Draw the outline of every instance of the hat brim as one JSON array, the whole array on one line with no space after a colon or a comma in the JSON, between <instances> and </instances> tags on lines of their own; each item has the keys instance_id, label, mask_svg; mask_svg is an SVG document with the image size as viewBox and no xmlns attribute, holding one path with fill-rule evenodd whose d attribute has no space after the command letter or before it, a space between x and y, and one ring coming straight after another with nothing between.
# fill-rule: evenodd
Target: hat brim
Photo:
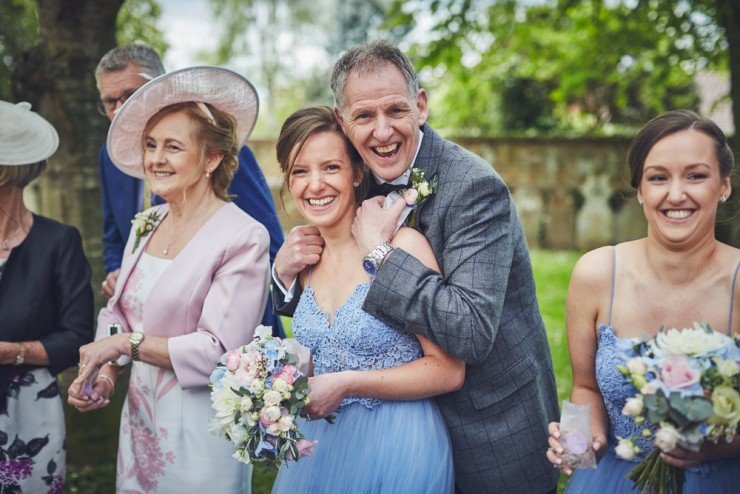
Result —
<instances>
[{"instance_id":1,"label":"hat brim","mask_svg":"<svg viewBox=\"0 0 740 494\"><path fill-rule=\"evenodd\" d=\"M59 144L59 137L52 124L35 112L31 111L31 105L25 101L15 104L0 100L0 165L6 166L34 164L47 159L55 153Z\"/></svg>"},{"instance_id":2,"label":"hat brim","mask_svg":"<svg viewBox=\"0 0 740 494\"><path fill-rule=\"evenodd\" d=\"M107 147L110 158L119 169L128 175L139 178L144 178L142 147L142 135L148 121L163 108L178 103L191 101L208 103L218 109L231 115L237 122L236 134L238 147L241 147L253 130L259 110L259 103L256 90L246 78L230 70L218 67L201 66L182 69L165 74L150 81L137 90L122 106L116 113L109 130L107 140Z\"/></svg>"}]
</instances>

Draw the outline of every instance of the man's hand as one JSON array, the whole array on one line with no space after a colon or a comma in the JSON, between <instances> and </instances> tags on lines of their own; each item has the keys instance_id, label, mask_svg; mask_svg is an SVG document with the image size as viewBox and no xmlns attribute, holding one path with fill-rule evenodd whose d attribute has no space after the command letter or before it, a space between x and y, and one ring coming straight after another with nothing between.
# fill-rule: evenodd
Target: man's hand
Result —
<instances>
[{"instance_id":1,"label":"man's hand","mask_svg":"<svg viewBox=\"0 0 740 494\"><path fill-rule=\"evenodd\" d=\"M405 200L400 199L395 202L387 209L382 209L386 197L378 196L364 201L357 211L351 230L360 248L361 255L365 256L383 242L387 242L395 235L397 222L406 204Z\"/></svg>"},{"instance_id":2,"label":"man's hand","mask_svg":"<svg viewBox=\"0 0 740 494\"><path fill-rule=\"evenodd\" d=\"M110 299L113 296L118 278L120 274L120 268L107 274L106 279L102 282L101 293L106 299Z\"/></svg>"},{"instance_id":3,"label":"man's hand","mask_svg":"<svg viewBox=\"0 0 740 494\"><path fill-rule=\"evenodd\" d=\"M276 255L274 263L275 271L280 281L287 290L300 273L308 266L318 263L323 249L324 242L317 227L313 226L297 226L291 230L282 246Z\"/></svg>"}]
</instances>

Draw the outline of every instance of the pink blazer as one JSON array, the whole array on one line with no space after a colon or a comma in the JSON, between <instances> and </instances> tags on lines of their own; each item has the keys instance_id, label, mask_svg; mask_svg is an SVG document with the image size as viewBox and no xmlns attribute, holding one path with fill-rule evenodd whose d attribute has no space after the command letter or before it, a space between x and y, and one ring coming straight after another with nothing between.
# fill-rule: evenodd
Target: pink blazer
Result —
<instances>
[{"instance_id":1,"label":"pink blazer","mask_svg":"<svg viewBox=\"0 0 740 494\"><path fill-rule=\"evenodd\" d=\"M269 237L265 227L231 203L215 212L174 259L157 281L144 305L143 312L145 334L167 337L169 353L177 379L183 389L207 385L211 373L223 353L250 342L254 331L261 321L267 297L269 278ZM128 279L151 237L146 236L132 254L135 232L131 229L114 295L99 313L96 340L108 336L108 325L117 321L127 333L131 330L121 311L119 300ZM168 205L152 207L164 217L168 211Z\"/></svg>"}]
</instances>

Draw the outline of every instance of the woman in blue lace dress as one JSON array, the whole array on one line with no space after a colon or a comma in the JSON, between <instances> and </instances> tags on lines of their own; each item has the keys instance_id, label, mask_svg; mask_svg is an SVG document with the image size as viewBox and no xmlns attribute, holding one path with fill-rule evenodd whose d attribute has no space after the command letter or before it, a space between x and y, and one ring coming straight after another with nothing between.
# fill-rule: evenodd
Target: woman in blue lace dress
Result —
<instances>
[{"instance_id":1,"label":"woman in blue lace dress","mask_svg":"<svg viewBox=\"0 0 740 494\"><path fill-rule=\"evenodd\" d=\"M642 452L630 462L615 455L618 438L637 437L642 429L621 413L628 393L622 385L623 379L615 365L625 363L630 345L628 339L644 334L654 335L662 325L672 328L689 328L694 321L709 323L714 329L731 334L738 331L740 316L733 310L738 294L735 286L740 260L740 251L715 240L714 229L717 208L730 197L733 157L724 135L714 123L687 111L665 113L651 121L636 135L628 153L631 181L648 222L647 238L595 250L583 256L574 269L568 293L567 330L573 373L572 402L590 405L594 448L600 460L595 470L572 470L563 465L558 423L550 424L550 448L546 454L551 462L572 477L566 489L568 493L593 492L616 493L637 492L626 475L654 446L647 439L637 442ZM706 443L697 453L679 447L660 456L669 464L686 469L685 493L735 493L740 483L740 438L737 434L731 444Z\"/></svg>"},{"instance_id":2,"label":"woman in blue lace dress","mask_svg":"<svg viewBox=\"0 0 740 494\"><path fill-rule=\"evenodd\" d=\"M302 274L300 280L304 289L294 314L292 327L299 342L311 349L312 361L310 420L299 424L307 438L318 441L313 454L282 466L272 492L348 493L355 492L453 493L454 479L449 438L440 413L429 397L459 389L464 379L464 364L444 353L438 346L423 338L402 333L361 310L372 279L363 270L362 257L351 231L358 204L363 173L361 160L345 136L328 106L299 110L285 121L277 143L278 158L295 205L305 219L317 228L324 243L320 261ZM411 253L432 269L438 269L432 250L422 235L410 228L401 228L391 243ZM333 424L317 419L333 412L341 404Z\"/></svg>"}]
</instances>

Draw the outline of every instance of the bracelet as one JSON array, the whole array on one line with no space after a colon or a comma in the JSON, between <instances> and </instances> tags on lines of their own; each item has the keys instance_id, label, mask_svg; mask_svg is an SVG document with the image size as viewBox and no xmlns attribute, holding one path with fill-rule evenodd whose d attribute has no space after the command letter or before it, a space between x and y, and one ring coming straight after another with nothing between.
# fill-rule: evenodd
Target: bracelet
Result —
<instances>
[{"instance_id":1,"label":"bracelet","mask_svg":"<svg viewBox=\"0 0 740 494\"><path fill-rule=\"evenodd\" d=\"M26 347L24 342L19 342L21 343L17 343L18 349L18 353L16 357L14 365L21 365L24 363L25 359Z\"/></svg>"},{"instance_id":2,"label":"bracelet","mask_svg":"<svg viewBox=\"0 0 740 494\"><path fill-rule=\"evenodd\" d=\"M111 384L112 388L109 398L111 396L115 390L115 385L111 378L108 376L104 374L98 374L96 380L100 380L101 378L107 381Z\"/></svg>"}]
</instances>

